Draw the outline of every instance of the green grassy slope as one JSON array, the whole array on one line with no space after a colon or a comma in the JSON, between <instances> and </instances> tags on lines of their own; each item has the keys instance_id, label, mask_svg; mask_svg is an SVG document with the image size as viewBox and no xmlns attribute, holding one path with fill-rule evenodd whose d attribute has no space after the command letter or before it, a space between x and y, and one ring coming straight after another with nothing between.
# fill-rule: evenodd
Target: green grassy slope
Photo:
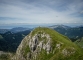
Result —
<instances>
[{"instance_id":1,"label":"green grassy slope","mask_svg":"<svg viewBox=\"0 0 83 60\"><path fill-rule=\"evenodd\" d=\"M21 43L18 47L15 55L13 58L13 60L83 60L83 49L81 48L70 40L70 39L63 35L59 33L54 30L44 27L40 27L36 28L28 35L23 39ZM41 45L39 44L42 43ZM48 49L49 49L51 50L47 50ZM45 46L45 50L44 48ZM49 53L47 52L49 51Z\"/></svg>"},{"instance_id":2,"label":"green grassy slope","mask_svg":"<svg viewBox=\"0 0 83 60\"><path fill-rule=\"evenodd\" d=\"M83 48L83 37L81 37L81 38L75 41L75 43L79 46Z\"/></svg>"},{"instance_id":3,"label":"green grassy slope","mask_svg":"<svg viewBox=\"0 0 83 60\"><path fill-rule=\"evenodd\" d=\"M41 53L37 56L37 60L82 60L83 58L83 54L82 49L72 42L71 43L71 39L70 41L66 36L64 36L53 30L48 28L43 28L39 27L39 28L34 29L32 33L32 35L33 37L36 33L42 34L40 31L44 32L50 35L52 44L51 48L52 46L52 53L48 54L46 54L46 52L42 49ZM63 54L62 53L62 52L65 48L67 51L67 55ZM61 44L60 49L57 49L56 46L57 44ZM73 54L71 54L72 52ZM39 32L40 32L41 33L39 33ZM66 52L66 51L65 50L65 52ZM53 54L53 52L54 52L54 53ZM73 53L73 52L74 52L75 53Z\"/></svg>"}]
</instances>

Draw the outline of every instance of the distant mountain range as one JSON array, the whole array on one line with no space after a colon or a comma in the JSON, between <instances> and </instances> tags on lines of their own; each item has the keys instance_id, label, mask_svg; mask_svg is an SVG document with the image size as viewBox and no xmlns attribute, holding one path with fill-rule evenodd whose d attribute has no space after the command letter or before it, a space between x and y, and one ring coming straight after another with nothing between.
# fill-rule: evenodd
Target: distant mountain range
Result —
<instances>
[{"instance_id":1,"label":"distant mountain range","mask_svg":"<svg viewBox=\"0 0 83 60\"><path fill-rule=\"evenodd\" d=\"M16 28L8 29L0 29L0 33L4 34L5 33L9 31L13 33L21 32L24 31L29 30L33 30L31 28L27 28L21 27L14 27Z\"/></svg>"},{"instance_id":2,"label":"distant mountain range","mask_svg":"<svg viewBox=\"0 0 83 60\"><path fill-rule=\"evenodd\" d=\"M67 29L71 28L71 27L63 25L52 25L54 26L49 26L49 27L54 29L55 28L60 28Z\"/></svg>"},{"instance_id":3,"label":"distant mountain range","mask_svg":"<svg viewBox=\"0 0 83 60\"><path fill-rule=\"evenodd\" d=\"M30 28L26 28L20 27L15 27L17 28L12 28L10 31L14 33L20 32L28 30L30 30Z\"/></svg>"},{"instance_id":4,"label":"distant mountain range","mask_svg":"<svg viewBox=\"0 0 83 60\"><path fill-rule=\"evenodd\" d=\"M54 26L49 26L49 28L51 28L64 35L68 37L73 41L75 41L77 39L82 37L83 35L83 26L71 27L63 25L52 25Z\"/></svg>"}]
</instances>

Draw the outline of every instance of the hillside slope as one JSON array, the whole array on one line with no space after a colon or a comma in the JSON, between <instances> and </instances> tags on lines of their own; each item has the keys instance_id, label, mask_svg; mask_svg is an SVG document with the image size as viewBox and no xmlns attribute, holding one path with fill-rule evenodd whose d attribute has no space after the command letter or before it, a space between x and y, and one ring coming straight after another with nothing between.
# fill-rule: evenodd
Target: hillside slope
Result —
<instances>
[{"instance_id":1,"label":"hillside slope","mask_svg":"<svg viewBox=\"0 0 83 60\"><path fill-rule=\"evenodd\" d=\"M82 49L72 42L71 43L71 39L70 41L66 36L64 36L53 30L48 28L43 28L39 27L39 28L34 29L31 33L24 38L21 43L18 47L16 53L13 58L10 59L15 60L56 60L54 59L59 60L82 60L83 58Z\"/></svg>"},{"instance_id":2,"label":"hillside slope","mask_svg":"<svg viewBox=\"0 0 83 60\"><path fill-rule=\"evenodd\" d=\"M82 48L83 48L83 37L82 37L74 42L76 43L76 44Z\"/></svg>"}]
</instances>

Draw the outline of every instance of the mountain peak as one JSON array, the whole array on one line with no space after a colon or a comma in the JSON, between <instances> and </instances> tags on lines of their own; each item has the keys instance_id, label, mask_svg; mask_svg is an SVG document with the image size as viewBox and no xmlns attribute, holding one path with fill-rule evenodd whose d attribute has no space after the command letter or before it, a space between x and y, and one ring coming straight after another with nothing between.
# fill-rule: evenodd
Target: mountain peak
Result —
<instances>
[{"instance_id":1,"label":"mountain peak","mask_svg":"<svg viewBox=\"0 0 83 60\"><path fill-rule=\"evenodd\" d=\"M63 25L54 25L49 27L54 29L55 28L60 28L67 29L71 28L71 27Z\"/></svg>"},{"instance_id":2,"label":"mountain peak","mask_svg":"<svg viewBox=\"0 0 83 60\"><path fill-rule=\"evenodd\" d=\"M69 40L68 38L64 36L53 30L52 29L39 27L39 28L34 29L31 33L24 38L21 43L18 47L15 55L12 59L13 60L56 60L54 59L58 60L62 59L63 60L63 59L68 60L68 58L75 59L75 58L71 58L76 56L76 60L77 59L80 58L79 53L80 55L82 54L78 51L81 51L82 52L80 48Z\"/></svg>"}]
</instances>

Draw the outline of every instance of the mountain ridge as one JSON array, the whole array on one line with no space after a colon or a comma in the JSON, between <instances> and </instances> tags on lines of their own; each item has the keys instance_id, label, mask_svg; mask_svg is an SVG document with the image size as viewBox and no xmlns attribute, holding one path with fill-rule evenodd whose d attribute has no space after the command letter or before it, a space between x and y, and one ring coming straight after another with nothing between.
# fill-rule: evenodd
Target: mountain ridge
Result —
<instances>
[{"instance_id":1,"label":"mountain ridge","mask_svg":"<svg viewBox=\"0 0 83 60\"><path fill-rule=\"evenodd\" d=\"M24 38L21 43L18 47L15 55L12 59L13 60L56 60L54 59L58 60L62 59L63 60L71 60L69 59L74 60L72 59L78 60L78 59L82 60L83 56L82 51L82 49L72 42L70 41L72 40L70 40L65 36L61 34L60 34L57 32L51 29L43 27L44 28L40 27L35 29L34 29L31 33Z\"/></svg>"}]
</instances>

